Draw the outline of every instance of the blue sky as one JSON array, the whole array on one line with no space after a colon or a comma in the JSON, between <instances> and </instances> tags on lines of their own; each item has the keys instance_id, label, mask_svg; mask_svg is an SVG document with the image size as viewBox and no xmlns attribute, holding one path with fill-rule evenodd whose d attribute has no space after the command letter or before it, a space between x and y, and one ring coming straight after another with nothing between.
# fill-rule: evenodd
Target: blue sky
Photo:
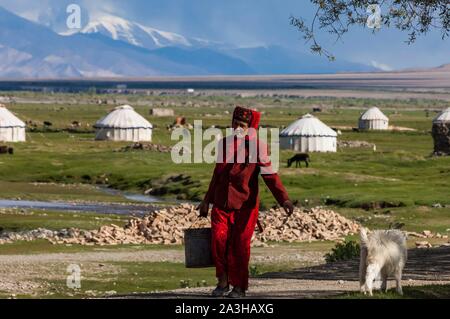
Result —
<instances>
[{"instance_id":1,"label":"blue sky","mask_svg":"<svg viewBox=\"0 0 450 319\"><path fill-rule=\"evenodd\" d=\"M301 16L311 19L313 14L313 8L308 0L226 0L94 0L0 0L0 6L33 20L47 23L56 28L65 18L65 8L70 2L82 5L86 19L100 12L105 12L136 21L146 25L168 31L176 32L189 37L197 37L230 43L240 46L269 45L276 44L308 52L308 47L288 21L290 15ZM335 39L324 33L319 33L319 40L339 58L367 64L375 64L394 69L414 67L430 67L450 62L450 39L441 40L439 32L433 32L419 39L415 44L409 46L404 43L408 35L396 30L382 29L375 35L368 29L355 28L340 41L334 44Z\"/></svg>"}]
</instances>

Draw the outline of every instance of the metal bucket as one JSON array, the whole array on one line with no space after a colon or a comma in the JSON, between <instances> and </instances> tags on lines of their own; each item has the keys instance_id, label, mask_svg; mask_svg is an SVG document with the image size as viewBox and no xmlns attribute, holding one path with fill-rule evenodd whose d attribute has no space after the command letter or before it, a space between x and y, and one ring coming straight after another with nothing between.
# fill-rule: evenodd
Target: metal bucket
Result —
<instances>
[{"instance_id":1,"label":"metal bucket","mask_svg":"<svg viewBox=\"0 0 450 319\"><path fill-rule=\"evenodd\" d=\"M211 228L192 228L184 230L185 256L185 264L187 268L200 268L213 267L214 265L212 257L211 248Z\"/></svg>"}]
</instances>

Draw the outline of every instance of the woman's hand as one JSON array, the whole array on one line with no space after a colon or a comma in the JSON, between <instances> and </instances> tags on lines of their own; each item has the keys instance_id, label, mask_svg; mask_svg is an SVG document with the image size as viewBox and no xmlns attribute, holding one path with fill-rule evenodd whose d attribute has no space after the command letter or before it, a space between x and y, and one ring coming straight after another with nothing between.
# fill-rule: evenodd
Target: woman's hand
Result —
<instances>
[{"instance_id":1,"label":"woman's hand","mask_svg":"<svg viewBox=\"0 0 450 319\"><path fill-rule=\"evenodd\" d=\"M289 200L288 200L283 203L283 207L288 216L291 216L292 215L294 210L294 206L292 202Z\"/></svg>"},{"instance_id":2,"label":"woman's hand","mask_svg":"<svg viewBox=\"0 0 450 319\"><path fill-rule=\"evenodd\" d=\"M205 218L209 217L208 216L209 208L209 203L202 201L198 207L197 208L199 211L199 216Z\"/></svg>"}]
</instances>

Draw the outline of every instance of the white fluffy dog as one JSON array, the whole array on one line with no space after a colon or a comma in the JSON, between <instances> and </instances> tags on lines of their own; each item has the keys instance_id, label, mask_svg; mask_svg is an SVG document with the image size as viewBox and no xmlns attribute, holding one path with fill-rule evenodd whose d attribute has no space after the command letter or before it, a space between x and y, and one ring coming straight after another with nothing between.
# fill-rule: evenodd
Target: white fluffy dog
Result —
<instances>
[{"instance_id":1,"label":"white fluffy dog","mask_svg":"<svg viewBox=\"0 0 450 319\"><path fill-rule=\"evenodd\" d=\"M393 276L396 281L397 292L402 295L403 294L401 284L402 272L407 260L407 254L406 235L402 232L398 230L377 230L367 233L367 229L361 228L360 235L361 242L360 267L360 285L361 291L365 294L368 292L372 297L372 291L374 288L374 281L381 278L381 289L386 292L387 290L387 280L389 276Z\"/></svg>"}]
</instances>

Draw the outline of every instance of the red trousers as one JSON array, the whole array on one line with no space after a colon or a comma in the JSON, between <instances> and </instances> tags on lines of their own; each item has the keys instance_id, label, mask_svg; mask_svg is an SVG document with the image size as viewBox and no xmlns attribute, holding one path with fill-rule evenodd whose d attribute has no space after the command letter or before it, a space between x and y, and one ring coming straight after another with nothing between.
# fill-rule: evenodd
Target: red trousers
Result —
<instances>
[{"instance_id":1,"label":"red trousers","mask_svg":"<svg viewBox=\"0 0 450 319\"><path fill-rule=\"evenodd\" d=\"M226 274L230 285L246 290L248 289L250 249L251 240L257 222L259 207L255 207L250 209L244 209L232 211L224 211L214 206L211 213L212 235L212 252L213 258L216 268L216 275L218 278Z\"/></svg>"}]
</instances>

